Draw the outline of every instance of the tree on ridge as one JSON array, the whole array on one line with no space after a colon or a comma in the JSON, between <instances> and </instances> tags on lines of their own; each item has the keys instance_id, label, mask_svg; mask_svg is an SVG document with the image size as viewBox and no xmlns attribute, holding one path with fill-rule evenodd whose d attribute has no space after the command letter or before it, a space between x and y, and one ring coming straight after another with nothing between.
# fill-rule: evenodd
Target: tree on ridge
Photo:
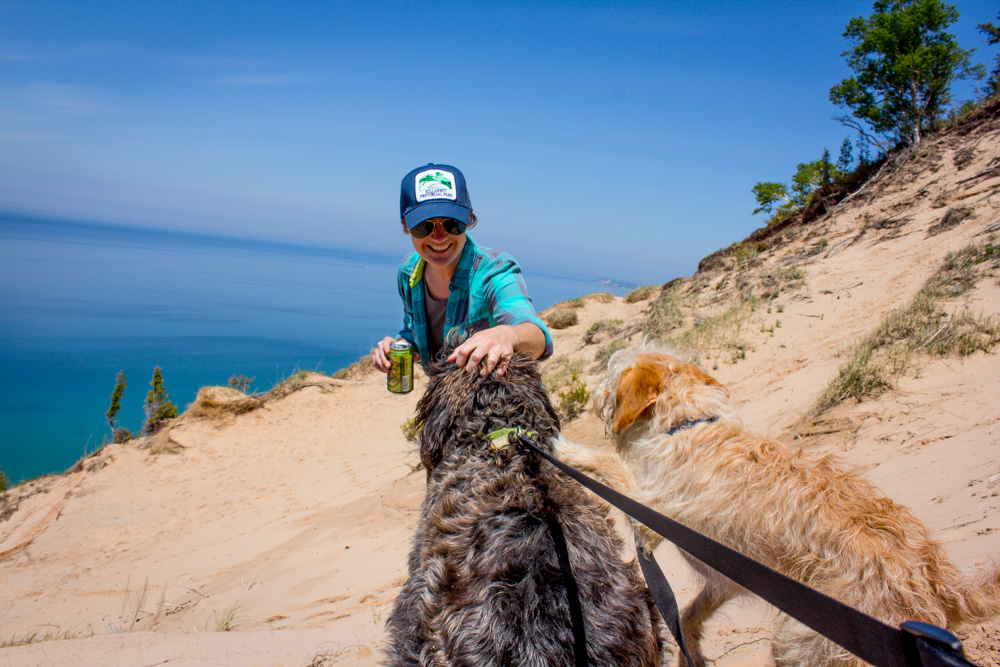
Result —
<instances>
[{"instance_id":1,"label":"tree on ridge","mask_svg":"<svg viewBox=\"0 0 1000 667\"><path fill-rule=\"evenodd\" d=\"M953 36L944 30L959 18L958 9L939 0L875 0L871 18L854 18L847 25L844 36L855 44L842 54L855 75L830 88L830 100L838 106L848 108L852 114L836 117L841 123L856 130L868 141L885 153L897 143L916 145L921 141L922 133L942 117L951 100L950 87L958 79L982 77L983 67L972 65L969 58L972 51L960 48Z\"/></svg>"}]
</instances>

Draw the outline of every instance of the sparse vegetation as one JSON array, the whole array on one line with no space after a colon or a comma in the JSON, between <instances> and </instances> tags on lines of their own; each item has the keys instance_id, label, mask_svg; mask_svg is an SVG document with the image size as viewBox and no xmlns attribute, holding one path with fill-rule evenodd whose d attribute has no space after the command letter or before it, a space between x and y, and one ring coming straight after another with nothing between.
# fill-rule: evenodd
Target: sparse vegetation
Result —
<instances>
[{"instance_id":1,"label":"sparse vegetation","mask_svg":"<svg viewBox=\"0 0 1000 667\"><path fill-rule=\"evenodd\" d=\"M868 398L873 398L894 387L899 377L914 369L920 354L935 357L957 356L966 357L978 351L988 352L1000 342L1000 324L995 317L976 315L965 309L949 314L944 305L945 301L961 295L974 287L978 274L975 267L994 255L996 248L991 241L984 245L969 246L947 256L940 270L908 304L889 313L875 329L855 347L850 359L840 370L817 401L809 416L814 417L851 398L859 402Z\"/></svg>"},{"instance_id":2,"label":"sparse vegetation","mask_svg":"<svg viewBox=\"0 0 1000 667\"><path fill-rule=\"evenodd\" d=\"M757 277L757 282L760 288L759 296L769 301L776 299L783 291L797 289L805 283L806 274L805 270L798 266L776 267L772 270L765 272Z\"/></svg>"},{"instance_id":3,"label":"sparse vegetation","mask_svg":"<svg viewBox=\"0 0 1000 667\"><path fill-rule=\"evenodd\" d=\"M577 312L571 308L563 307L555 307L546 314L545 319L546 323L554 329L564 329L577 324L578 320Z\"/></svg>"},{"instance_id":4,"label":"sparse vegetation","mask_svg":"<svg viewBox=\"0 0 1000 667\"><path fill-rule=\"evenodd\" d=\"M215 631L220 632L225 632L233 630L236 623L241 605L238 601L225 611L220 618L213 610L213 617L215 621Z\"/></svg>"},{"instance_id":5,"label":"sparse vegetation","mask_svg":"<svg viewBox=\"0 0 1000 667\"><path fill-rule=\"evenodd\" d=\"M543 376L543 384L546 390L553 399L558 398L558 392L568 385L571 381L572 377L583 372L585 365L585 361L579 358L570 360L565 357L561 357L549 362L551 370Z\"/></svg>"},{"instance_id":6,"label":"sparse vegetation","mask_svg":"<svg viewBox=\"0 0 1000 667\"><path fill-rule=\"evenodd\" d=\"M400 425L401 431L408 442L415 443L418 441L423 426L423 422L418 422L415 417L412 417Z\"/></svg>"},{"instance_id":7,"label":"sparse vegetation","mask_svg":"<svg viewBox=\"0 0 1000 667\"><path fill-rule=\"evenodd\" d=\"M660 289L660 285L645 285L636 288L626 295L624 299L625 303L634 303L648 299L654 294L654 292Z\"/></svg>"},{"instance_id":8,"label":"sparse vegetation","mask_svg":"<svg viewBox=\"0 0 1000 667\"><path fill-rule=\"evenodd\" d=\"M0 494L8 489L10 484L9 481L9 477L0 469Z\"/></svg>"},{"instance_id":9,"label":"sparse vegetation","mask_svg":"<svg viewBox=\"0 0 1000 667\"><path fill-rule=\"evenodd\" d=\"M680 303L680 299L675 293L667 293L658 300L654 302L646 321L644 328L647 334L661 339L680 327L684 321L684 315Z\"/></svg>"},{"instance_id":10,"label":"sparse vegetation","mask_svg":"<svg viewBox=\"0 0 1000 667\"><path fill-rule=\"evenodd\" d=\"M751 345L744 338L748 323L761 304L761 299L751 298L739 302L720 314L701 321L678 337L670 340L678 347L698 350L705 359L728 357L731 363L744 359Z\"/></svg>"},{"instance_id":11,"label":"sparse vegetation","mask_svg":"<svg viewBox=\"0 0 1000 667\"><path fill-rule=\"evenodd\" d=\"M233 374L228 381L228 386L245 394L248 392L255 378L246 376L241 374L239 375Z\"/></svg>"},{"instance_id":12,"label":"sparse vegetation","mask_svg":"<svg viewBox=\"0 0 1000 667\"><path fill-rule=\"evenodd\" d=\"M626 347L628 343L626 339L617 339L599 348L595 355L596 365L594 371L602 371L606 369L611 356L617 351Z\"/></svg>"},{"instance_id":13,"label":"sparse vegetation","mask_svg":"<svg viewBox=\"0 0 1000 667\"><path fill-rule=\"evenodd\" d=\"M572 372L568 387L565 391L559 392L559 412L567 419L572 419L582 412L590 398L590 394L586 388L585 382L579 378L577 372Z\"/></svg>"}]
</instances>

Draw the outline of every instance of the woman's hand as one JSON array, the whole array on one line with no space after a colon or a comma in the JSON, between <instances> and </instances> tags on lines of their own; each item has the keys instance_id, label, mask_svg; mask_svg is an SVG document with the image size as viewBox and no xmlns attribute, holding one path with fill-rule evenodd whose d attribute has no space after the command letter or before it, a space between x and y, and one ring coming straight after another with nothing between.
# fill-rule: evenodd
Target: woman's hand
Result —
<instances>
[{"instance_id":1,"label":"woman's hand","mask_svg":"<svg viewBox=\"0 0 1000 667\"><path fill-rule=\"evenodd\" d=\"M448 359L469 373L485 361L480 370L480 376L486 376L496 368L498 376L503 375L515 351L537 358L545 351L545 338L540 328L529 322L514 325L500 325L477 332L453 350Z\"/></svg>"},{"instance_id":2,"label":"woman's hand","mask_svg":"<svg viewBox=\"0 0 1000 667\"><path fill-rule=\"evenodd\" d=\"M389 358L390 345L397 340L391 337L386 337L378 342L372 354L372 361L374 366L380 371L384 373L388 373L391 367L391 362Z\"/></svg>"}]
</instances>

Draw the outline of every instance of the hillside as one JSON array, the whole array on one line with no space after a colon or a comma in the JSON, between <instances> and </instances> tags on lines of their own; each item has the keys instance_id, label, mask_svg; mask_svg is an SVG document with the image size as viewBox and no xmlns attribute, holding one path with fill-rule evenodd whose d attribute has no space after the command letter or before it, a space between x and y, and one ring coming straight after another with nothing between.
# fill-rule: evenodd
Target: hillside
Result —
<instances>
[{"instance_id":1,"label":"hillside","mask_svg":"<svg viewBox=\"0 0 1000 667\"><path fill-rule=\"evenodd\" d=\"M6 492L0 510L0 659L9 665L94 664L374 665L378 659L385 619L405 574L405 560L422 496L424 476L402 431L425 385L403 398L386 392L383 376L354 369L339 380L312 374L254 401L222 391L207 392L158 439L108 446L65 475L43 478ZM1000 233L1000 103L995 103L884 167L862 190L808 219L790 218L706 259L695 275L672 281L636 303L597 294L549 309L573 312L578 323L554 331L556 354L541 366L557 404L576 379L593 391L608 352L652 334L699 353L702 365L730 388L748 424L809 449L837 453L922 519L963 569L988 565L1000 552L1000 358L983 317L1000 318ZM875 348L868 377L881 378L882 393L847 399L820 411L817 402L863 342L892 313L906 321L917 317L909 307L928 285L935 286L934 309L957 318L932 319L932 328ZM758 602L731 603L707 630L706 653L722 665L767 665L773 611ZM982 665L1000 665L1000 619L961 632L970 658ZM695 593L690 572L668 544L657 551L682 604ZM595 445L605 444L603 425L587 410L563 425L567 437ZM937 346L952 334L949 321L974 322L959 338L990 349L963 356ZM973 245L980 250L964 254L942 275L947 256Z\"/></svg>"}]
</instances>

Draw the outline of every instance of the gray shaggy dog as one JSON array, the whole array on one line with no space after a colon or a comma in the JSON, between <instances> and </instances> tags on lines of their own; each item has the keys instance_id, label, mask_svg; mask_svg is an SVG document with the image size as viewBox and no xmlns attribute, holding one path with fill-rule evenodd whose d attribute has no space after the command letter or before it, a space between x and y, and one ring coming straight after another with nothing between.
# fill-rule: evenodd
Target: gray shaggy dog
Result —
<instances>
[{"instance_id":1,"label":"gray shaggy dog","mask_svg":"<svg viewBox=\"0 0 1000 667\"><path fill-rule=\"evenodd\" d=\"M450 364L431 367L429 387L417 406L417 422L423 424L419 453L428 473L428 486L408 563L409 574L386 624L390 635L387 666L574 666L576 644L571 615L573 580L578 593L590 664L606 666L652 666L661 664L660 619L634 564L621 562L621 543L604 508L573 481L521 445L495 449L485 437L498 429L519 427L536 433L541 448L559 433L560 423L532 362L515 356L502 377L463 371ZM560 531L565 535L572 578L565 577L553 534Z\"/></svg>"}]
</instances>

